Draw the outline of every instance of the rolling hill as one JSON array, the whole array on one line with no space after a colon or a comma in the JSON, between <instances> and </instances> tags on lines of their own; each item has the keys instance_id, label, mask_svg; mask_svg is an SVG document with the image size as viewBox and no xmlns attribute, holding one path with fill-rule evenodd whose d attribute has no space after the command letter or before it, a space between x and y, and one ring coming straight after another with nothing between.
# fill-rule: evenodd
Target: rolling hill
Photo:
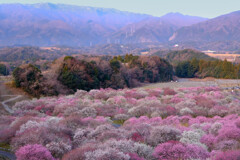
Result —
<instances>
[{"instance_id":1,"label":"rolling hill","mask_svg":"<svg viewBox=\"0 0 240 160\"><path fill-rule=\"evenodd\" d=\"M216 60L216 59L209 56L199 51L194 50L190 49L183 49L185 50L173 51L169 52L164 58L172 64L175 65L179 63L179 62L188 61L195 59L201 60L205 60L209 61Z\"/></svg>"}]
</instances>

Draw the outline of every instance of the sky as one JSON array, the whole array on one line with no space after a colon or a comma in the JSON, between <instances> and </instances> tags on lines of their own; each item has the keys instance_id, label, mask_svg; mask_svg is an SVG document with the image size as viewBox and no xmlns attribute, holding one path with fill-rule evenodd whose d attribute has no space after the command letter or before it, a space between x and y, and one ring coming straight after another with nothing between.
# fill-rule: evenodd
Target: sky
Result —
<instances>
[{"instance_id":1,"label":"sky","mask_svg":"<svg viewBox=\"0 0 240 160\"><path fill-rule=\"evenodd\" d=\"M212 18L235 11L240 10L240 0L0 0L0 3L21 3L25 4L34 3L41 3L46 2L58 4L58 3L75 5L84 6L98 7L105 8L112 8L117 9L123 11L127 11L131 12L149 14L155 16L161 16L170 12L178 12L187 15L199 16L208 18Z\"/></svg>"}]
</instances>

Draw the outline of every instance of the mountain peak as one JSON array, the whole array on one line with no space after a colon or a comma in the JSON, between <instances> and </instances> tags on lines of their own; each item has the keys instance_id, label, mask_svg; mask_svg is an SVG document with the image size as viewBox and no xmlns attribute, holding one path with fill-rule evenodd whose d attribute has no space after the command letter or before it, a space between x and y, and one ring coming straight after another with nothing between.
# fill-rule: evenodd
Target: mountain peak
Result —
<instances>
[{"instance_id":1,"label":"mountain peak","mask_svg":"<svg viewBox=\"0 0 240 160\"><path fill-rule=\"evenodd\" d=\"M183 15L182 13L176 12L171 12L167 14L159 18L162 18L160 19L166 21L174 25L182 27L185 26L190 26L197 23L207 20L207 18L204 18L195 16Z\"/></svg>"}]
</instances>

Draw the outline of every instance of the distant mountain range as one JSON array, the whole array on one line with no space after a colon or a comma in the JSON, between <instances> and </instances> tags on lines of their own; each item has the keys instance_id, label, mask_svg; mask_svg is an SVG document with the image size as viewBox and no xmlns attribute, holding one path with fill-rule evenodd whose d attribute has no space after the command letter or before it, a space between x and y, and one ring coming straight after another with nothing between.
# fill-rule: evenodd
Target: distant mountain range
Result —
<instances>
[{"instance_id":1,"label":"distant mountain range","mask_svg":"<svg viewBox=\"0 0 240 160\"><path fill-rule=\"evenodd\" d=\"M221 16L213 19L184 15L177 13L170 13L160 17L154 17L149 15L124 12L113 9L108 9L67 5L46 3L28 5L18 4L4 4L0 5L0 46L69 46L74 47L113 44L164 43L169 45L178 44L199 49L215 49L219 48L225 50L233 49L234 50L239 49L240 39L240 11Z\"/></svg>"},{"instance_id":2,"label":"distant mountain range","mask_svg":"<svg viewBox=\"0 0 240 160\"><path fill-rule=\"evenodd\" d=\"M179 27L186 26L206 20L205 18L186 16L176 13L167 14L161 18L152 17L151 15L137 14L128 12L124 12L113 9L108 9L88 7L84 7L58 4L45 3L41 4L26 5L20 4L6 4L0 5L0 46L23 45L46 46L56 45L81 46L108 43L114 43L159 42L166 41Z\"/></svg>"},{"instance_id":3,"label":"distant mountain range","mask_svg":"<svg viewBox=\"0 0 240 160\"><path fill-rule=\"evenodd\" d=\"M95 8L89 7L83 7L67 5L57 5L49 3L45 3L41 4L28 5L16 4L6 4L0 5L0 45L35 45L39 46L58 45L65 45L74 46L94 44L102 42L104 36L117 30L126 25L138 22L150 16L148 15L137 14L110 9Z\"/></svg>"}]
</instances>

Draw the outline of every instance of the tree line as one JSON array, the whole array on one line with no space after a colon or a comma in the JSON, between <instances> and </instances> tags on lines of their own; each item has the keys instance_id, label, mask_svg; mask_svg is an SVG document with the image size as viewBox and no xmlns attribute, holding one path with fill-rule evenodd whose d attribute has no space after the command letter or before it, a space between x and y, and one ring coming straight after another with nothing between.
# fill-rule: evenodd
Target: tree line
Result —
<instances>
[{"instance_id":1,"label":"tree line","mask_svg":"<svg viewBox=\"0 0 240 160\"><path fill-rule=\"evenodd\" d=\"M49 69L46 73L42 73L41 71L31 64L18 67L14 70L13 75L15 81L16 87L20 87L29 93L35 96L46 95L55 95L62 94L67 91L71 94L79 89L88 91L92 89L108 88L119 89L128 87L129 88L140 86L141 84L146 83L165 82L173 79L173 69L171 65L166 61L156 56L156 57L135 56L126 54L126 56L120 56L111 58L95 57L90 57L79 59L71 56L67 56L58 64L52 66L56 67L53 69ZM49 75L54 75L55 76L50 78ZM61 89L63 85L66 89Z\"/></svg>"},{"instance_id":2,"label":"tree line","mask_svg":"<svg viewBox=\"0 0 240 160\"><path fill-rule=\"evenodd\" d=\"M193 59L193 60L181 62L176 66L175 70L176 76L183 78L191 78L195 77L200 78L210 77L219 78L232 79L236 79L240 78L240 64L234 64L226 60L222 61L220 60L210 61Z\"/></svg>"}]
</instances>

